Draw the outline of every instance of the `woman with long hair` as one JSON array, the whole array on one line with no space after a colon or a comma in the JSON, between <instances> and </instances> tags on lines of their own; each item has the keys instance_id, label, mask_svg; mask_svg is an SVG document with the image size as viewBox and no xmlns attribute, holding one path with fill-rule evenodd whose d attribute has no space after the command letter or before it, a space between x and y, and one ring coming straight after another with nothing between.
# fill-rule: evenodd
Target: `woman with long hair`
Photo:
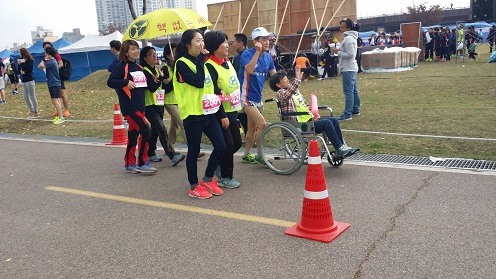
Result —
<instances>
[{"instance_id":1,"label":"woman with long hair","mask_svg":"<svg viewBox=\"0 0 496 279\"><path fill-rule=\"evenodd\" d=\"M216 182L213 178L215 169L220 163L226 148L220 124L215 115L220 106L220 100L214 93L214 87L210 74L205 65L205 55L207 52L204 48L204 42L201 30L197 29L189 29L184 32L176 50L177 55L174 70L174 75L173 84L176 95L180 113L186 134L188 150L186 160L188 179L190 185L189 196L195 198L204 199L212 197L212 195L223 195L223 190L219 188ZM213 146L213 150L209 158L204 177L198 182L197 165L197 158L200 151L200 146L203 132L208 137Z\"/></svg>"},{"instance_id":2,"label":"woman with long hair","mask_svg":"<svg viewBox=\"0 0 496 279\"><path fill-rule=\"evenodd\" d=\"M110 75L107 84L110 88L116 89L122 114L129 124L128 129L128 142L124 158L125 162L125 171L131 173L154 173L158 170L150 165L147 152L151 133L145 118L145 90L147 86L147 81L141 65L137 64L136 61L139 57L140 52L138 43L133 40L127 40L122 43L118 58L121 62L116 66ZM135 151L138 143L138 164L136 164Z\"/></svg>"},{"instance_id":3,"label":"woman with long hair","mask_svg":"<svg viewBox=\"0 0 496 279\"><path fill-rule=\"evenodd\" d=\"M33 71L34 64L34 60L28 49L24 48L20 48L20 57L17 61L20 69L20 73L22 77L22 84L23 96L29 110L30 117L36 118L39 117L38 108L38 102L36 97L35 86L35 82L32 75Z\"/></svg>"}]
</instances>

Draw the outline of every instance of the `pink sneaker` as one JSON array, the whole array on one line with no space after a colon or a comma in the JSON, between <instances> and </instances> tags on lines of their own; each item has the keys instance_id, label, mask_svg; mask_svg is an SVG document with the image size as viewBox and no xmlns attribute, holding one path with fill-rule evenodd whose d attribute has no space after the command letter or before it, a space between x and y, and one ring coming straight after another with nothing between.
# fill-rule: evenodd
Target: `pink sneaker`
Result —
<instances>
[{"instance_id":1,"label":"pink sneaker","mask_svg":"<svg viewBox=\"0 0 496 279\"><path fill-rule=\"evenodd\" d=\"M204 181L202 178L200 181L200 185L204 187L207 191L214 195L218 196L223 194L223 190L220 188L218 186L215 179L210 182L204 182Z\"/></svg>"},{"instance_id":2,"label":"pink sneaker","mask_svg":"<svg viewBox=\"0 0 496 279\"><path fill-rule=\"evenodd\" d=\"M199 185L197 185L194 190L191 190L190 188L189 195L191 197L202 199L207 199L212 197L212 194L207 191L203 186Z\"/></svg>"}]
</instances>

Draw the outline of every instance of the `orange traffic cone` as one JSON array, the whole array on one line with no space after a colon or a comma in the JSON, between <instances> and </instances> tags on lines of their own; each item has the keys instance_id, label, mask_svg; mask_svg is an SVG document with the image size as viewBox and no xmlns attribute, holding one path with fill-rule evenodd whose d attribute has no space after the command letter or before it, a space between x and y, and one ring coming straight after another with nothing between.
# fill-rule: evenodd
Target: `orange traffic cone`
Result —
<instances>
[{"instance_id":1,"label":"orange traffic cone","mask_svg":"<svg viewBox=\"0 0 496 279\"><path fill-rule=\"evenodd\" d=\"M337 237L351 225L334 221L329 198L318 145L317 140L311 140L309 144L309 153L308 164L304 194L302 213L301 221L284 232L290 235L328 243Z\"/></svg>"},{"instance_id":2,"label":"orange traffic cone","mask_svg":"<svg viewBox=\"0 0 496 279\"><path fill-rule=\"evenodd\" d=\"M127 138L126 130L121 116L121 112L118 104L114 104L114 118L113 133L113 137L111 142L106 144L109 145L126 145L128 141Z\"/></svg>"}]
</instances>

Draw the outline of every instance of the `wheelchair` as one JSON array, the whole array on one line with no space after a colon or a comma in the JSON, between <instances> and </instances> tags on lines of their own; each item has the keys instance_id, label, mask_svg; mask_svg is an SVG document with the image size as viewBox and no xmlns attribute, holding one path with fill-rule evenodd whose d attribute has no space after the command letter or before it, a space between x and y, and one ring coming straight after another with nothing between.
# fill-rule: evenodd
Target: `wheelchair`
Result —
<instances>
[{"instance_id":1,"label":"wheelchair","mask_svg":"<svg viewBox=\"0 0 496 279\"><path fill-rule=\"evenodd\" d=\"M320 136L315 133L314 120L302 123L282 119L289 116L308 115L312 113L308 112L297 112L283 113L280 102L275 98L265 100L265 103L274 101L277 103L279 114L281 121L269 124L261 134L260 143L262 157L267 166L273 171L278 174L287 175L292 174L299 170L303 164L307 162L308 157L307 150L309 140L316 139L319 145L321 159L327 154L327 160L330 165L335 168L340 167L343 163L344 157L337 155L332 145L324 133ZM332 108L325 106L319 106L318 109L328 111L332 117Z\"/></svg>"}]
</instances>

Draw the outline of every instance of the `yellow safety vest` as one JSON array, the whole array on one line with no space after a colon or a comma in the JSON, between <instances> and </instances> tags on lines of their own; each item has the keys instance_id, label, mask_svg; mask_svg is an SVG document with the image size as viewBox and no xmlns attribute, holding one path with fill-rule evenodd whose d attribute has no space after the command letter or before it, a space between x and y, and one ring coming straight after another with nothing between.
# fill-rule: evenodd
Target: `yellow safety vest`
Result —
<instances>
[{"instance_id":1,"label":"yellow safety vest","mask_svg":"<svg viewBox=\"0 0 496 279\"><path fill-rule=\"evenodd\" d=\"M305 103L304 99L300 93L298 92L294 94L293 95L292 97L294 105L297 112L309 112L309 110ZM298 122L308 122L311 118L312 120L312 116L310 114L308 115L298 115L297 118Z\"/></svg>"},{"instance_id":2,"label":"yellow safety vest","mask_svg":"<svg viewBox=\"0 0 496 279\"><path fill-rule=\"evenodd\" d=\"M177 104L177 100L174 89L172 92L166 93L164 100L164 104L170 104L172 105ZM169 74L169 78L171 79L171 82L173 82L174 76L174 72L170 66L168 65L165 66Z\"/></svg>"},{"instance_id":3,"label":"yellow safety vest","mask_svg":"<svg viewBox=\"0 0 496 279\"><path fill-rule=\"evenodd\" d=\"M161 83L156 92L150 92L147 88L144 90L145 94L145 106L158 105L157 102L157 96L156 98L157 91L162 89L162 85ZM143 67L144 71L145 70L153 76L159 77L159 72L157 69L157 74L153 74L151 70L147 67Z\"/></svg>"},{"instance_id":4,"label":"yellow safety vest","mask_svg":"<svg viewBox=\"0 0 496 279\"><path fill-rule=\"evenodd\" d=\"M173 80L174 90L176 94L177 101L180 112L181 119L184 119L191 115L204 115L202 96L208 94L214 94L214 86L207 68L204 65L205 77L205 83L203 88L197 88L190 85L184 82L180 82L175 78ZM183 56L177 60L183 61L194 73L197 73L196 66L193 62ZM178 77L177 76L177 64L174 70L174 77Z\"/></svg>"},{"instance_id":5,"label":"yellow safety vest","mask_svg":"<svg viewBox=\"0 0 496 279\"><path fill-rule=\"evenodd\" d=\"M239 80L238 80L236 71L230 61L226 61L230 69L226 69L220 65L213 61L207 59L207 62L215 68L217 72L218 76L217 84L219 88L225 92L227 96L229 96L237 90L238 98L240 98L239 92L240 86ZM240 104L233 109L231 102L222 102L223 107L225 112L231 112L238 111L242 108Z\"/></svg>"}]
</instances>

